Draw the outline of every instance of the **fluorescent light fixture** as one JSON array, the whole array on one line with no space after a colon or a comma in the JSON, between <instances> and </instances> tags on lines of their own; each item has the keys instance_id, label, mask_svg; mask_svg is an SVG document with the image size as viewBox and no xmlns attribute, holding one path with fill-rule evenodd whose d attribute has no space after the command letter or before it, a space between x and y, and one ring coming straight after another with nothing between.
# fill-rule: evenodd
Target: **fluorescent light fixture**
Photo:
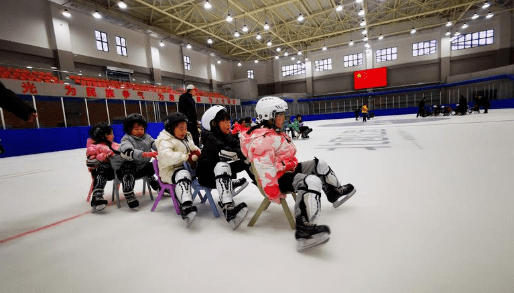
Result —
<instances>
[{"instance_id":1,"label":"fluorescent light fixture","mask_svg":"<svg viewBox=\"0 0 514 293\"><path fill-rule=\"evenodd\" d=\"M452 35L451 34L450 30L449 32L448 30L445 35L448 36Z\"/></svg>"},{"instance_id":2,"label":"fluorescent light fixture","mask_svg":"<svg viewBox=\"0 0 514 293\"><path fill-rule=\"evenodd\" d=\"M494 14L490 12L486 15L487 20L488 19L490 18L493 17Z\"/></svg>"},{"instance_id":3,"label":"fluorescent light fixture","mask_svg":"<svg viewBox=\"0 0 514 293\"><path fill-rule=\"evenodd\" d=\"M121 9L125 9L127 8L127 4L123 2L125 1L121 0L120 1L119 3L118 1L118 5Z\"/></svg>"},{"instance_id":4,"label":"fluorescent light fixture","mask_svg":"<svg viewBox=\"0 0 514 293\"><path fill-rule=\"evenodd\" d=\"M446 24L447 27L449 27L453 25L454 24L450 21L449 20Z\"/></svg>"},{"instance_id":5,"label":"fluorescent light fixture","mask_svg":"<svg viewBox=\"0 0 514 293\"><path fill-rule=\"evenodd\" d=\"M64 11L62 13L64 16L69 18L70 16L71 18L71 15L67 9L64 9Z\"/></svg>"},{"instance_id":6,"label":"fluorescent light fixture","mask_svg":"<svg viewBox=\"0 0 514 293\"><path fill-rule=\"evenodd\" d=\"M472 19L476 19L480 16L476 13L474 13L472 17Z\"/></svg>"},{"instance_id":7,"label":"fluorescent light fixture","mask_svg":"<svg viewBox=\"0 0 514 293\"><path fill-rule=\"evenodd\" d=\"M490 3L489 2L485 2L483 6L481 7L484 9L489 7L490 5Z\"/></svg>"},{"instance_id":8,"label":"fluorescent light fixture","mask_svg":"<svg viewBox=\"0 0 514 293\"><path fill-rule=\"evenodd\" d=\"M378 40L382 40L384 38L382 34L380 34L380 37L379 35Z\"/></svg>"},{"instance_id":9,"label":"fluorescent light fixture","mask_svg":"<svg viewBox=\"0 0 514 293\"><path fill-rule=\"evenodd\" d=\"M358 3L362 3L364 1L362 0L357 0L354 2Z\"/></svg>"},{"instance_id":10,"label":"fluorescent light fixture","mask_svg":"<svg viewBox=\"0 0 514 293\"><path fill-rule=\"evenodd\" d=\"M460 32L458 31L456 31L454 35L455 36L461 35L460 34Z\"/></svg>"},{"instance_id":11,"label":"fluorescent light fixture","mask_svg":"<svg viewBox=\"0 0 514 293\"><path fill-rule=\"evenodd\" d=\"M101 14L96 10L95 11L93 14L94 17L98 19L102 18Z\"/></svg>"},{"instance_id":12,"label":"fluorescent light fixture","mask_svg":"<svg viewBox=\"0 0 514 293\"><path fill-rule=\"evenodd\" d=\"M412 34L416 33L416 29L414 28L412 28L410 32Z\"/></svg>"},{"instance_id":13,"label":"fluorescent light fixture","mask_svg":"<svg viewBox=\"0 0 514 293\"><path fill-rule=\"evenodd\" d=\"M256 59L254 62L254 63L258 63L260 61Z\"/></svg>"},{"instance_id":14,"label":"fluorescent light fixture","mask_svg":"<svg viewBox=\"0 0 514 293\"><path fill-rule=\"evenodd\" d=\"M462 26L463 30L464 29L468 27L467 23L464 23Z\"/></svg>"}]
</instances>

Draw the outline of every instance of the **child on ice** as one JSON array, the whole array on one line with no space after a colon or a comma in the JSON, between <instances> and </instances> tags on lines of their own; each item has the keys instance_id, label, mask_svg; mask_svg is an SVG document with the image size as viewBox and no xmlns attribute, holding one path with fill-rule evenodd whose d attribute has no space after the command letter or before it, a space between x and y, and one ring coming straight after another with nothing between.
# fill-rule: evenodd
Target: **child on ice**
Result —
<instances>
[{"instance_id":1,"label":"child on ice","mask_svg":"<svg viewBox=\"0 0 514 293\"><path fill-rule=\"evenodd\" d=\"M285 113L288 108L287 103L278 97L263 97L258 102L255 109L260 123L245 133L241 133L241 150L248 160L253 163L261 184L270 201L280 202L280 198L285 198L285 193L295 191L297 195L294 211L296 222L296 230L295 237L297 241L297 248L299 252L324 244L329 240L330 230L328 226L314 224L320 212L320 201L321 191L324 191L329 201L336 208L349 199L356 191L352 184L341 185L335 174L324 160L316 159L299 163L296 157L296 148L287 134L281 131L285 120Z\"/></svg>"},{"instance_id":2,"label":"child on ice","mask_svg":"<svg viewBox=\"0 0 514 293\"><path fill-rule=\"evenodd\" d=\"M194 166L196 160L201 154L200 149L194 144L192 136L187 130L187 124L188 120L184 114L179 112L175 112L167 116L163 122L165 128L160 133L156 140L158 152L159 172L162 182L176 184L174 192L180 204L180 211L182 219L187 222L187 227L192 223L197 213L197 209L193 204L191 189L191 183L192 177L189 171L184 168L183 163L187 162Z\"/></svg>"}]
</instances>

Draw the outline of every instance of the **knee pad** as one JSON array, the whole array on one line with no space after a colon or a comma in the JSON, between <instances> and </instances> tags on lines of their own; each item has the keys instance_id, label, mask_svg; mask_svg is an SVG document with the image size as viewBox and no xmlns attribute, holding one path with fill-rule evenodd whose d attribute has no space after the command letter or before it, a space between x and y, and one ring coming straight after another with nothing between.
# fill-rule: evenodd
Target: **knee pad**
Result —
<instances>
[{"instance_id":1,"label":"knee pad","mask_svg":"<svg viewBox=\"0 0 514 293\"><path fill-rule=\"evenodd\" d=\"M316 176L312 175L308 175L302 178L295 178L296 187L298 191L297 196L297 203L295 206L295 215L299 215L304 216L310 223L314 223L319 216L320 208L320 198L322 187L322 181Z\"/></svg>"},{"instance_id":2,"label":"knee pad","mask_svg":"<svg viewBox=\"0 0 514 293\"><path fill-rule=\"evenodd\" d=\"M175 171L172 177L172 180L173 184L177 184L182 181L186 181L190 183L192 179L191 180L191 176L190 172L184 169L180 169L176 171Z\"/></svg>"},{"instance_id":3,"label":"knee pad","mask_svg":"<svg viewBox=\"0 0 514 293\"><path fill-rule=\"evenodd\" d=\"M315 158L316 166L315 170L318 175L322 176L324 183L327 184L338 187L340 184L335 174L328 164L323 159L319 159Z\"/></svg>"},{"instance_id":4,"label":"knee pad","mask_svg":"<svg viewBox=\"0 0 514 293\"><path fill-rule=\"evenodd\" d=\"M179 199L180 203L183 203L187 201L192 201L191 188L191 176L189 171L182 169L179 170L175 171L175 172L172 177L172 183L173 181L175 185L176 184L174 192L175 192L175 196Z\"/></svg>"},{"instance_id":5,"label":"knee pad","mask_svg":"<svg viewBox=\"0 0 514 293\"><path fill-rule=\"evenodd\" d=\"M232 175L231 168L229 164L224 162L220 162L218 163L217 163L214 169L214 173L216 178L220 177L224 177L226 176L230 178Z\"/></svg>"}]
</instances>

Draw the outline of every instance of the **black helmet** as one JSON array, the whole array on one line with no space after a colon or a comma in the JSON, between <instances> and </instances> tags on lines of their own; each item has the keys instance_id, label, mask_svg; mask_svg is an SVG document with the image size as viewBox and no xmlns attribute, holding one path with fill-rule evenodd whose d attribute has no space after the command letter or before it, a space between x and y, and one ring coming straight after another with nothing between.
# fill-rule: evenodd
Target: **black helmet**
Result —
<instances>
[{"instance_id":1,"label":"black helmet","mask_svg":"<svg viewBox=\"0 0 514 293\"><path fill-rule=\"evenodd\" d=\"M183 121L187 123L188 121L187 117L182 113L180 112L176 112L167 116L163 121L164 126L165 130L171 134L172 135L174 135L174 129L177 124L178 123Z\"/></svg>"},{"instance_id":2,"label":"black helmet","mask_svg":"<svg viewBox=\"0 0 514 293\"><path fill-rule=\"evenodd\" d=\"M96 142L108 142L106 138L106 135L110 134L113 130L108 124L104 122L100 122L92 126L89 131L89 136Z\"/></svg>"},{"instance_id":3,"label":"black helmet","mask_svg":"<svg viewBox=\"0 0 514 293\"><path fill-rule=\"evenodd\" d=\"M135 123L141 124L144 128L146 133L147 126L147 122L143 116L137 113L133 113L133 114L128 115L125 119L123 123L123 129L125 133L130 134Z\"/></svg>"}]
</instances>

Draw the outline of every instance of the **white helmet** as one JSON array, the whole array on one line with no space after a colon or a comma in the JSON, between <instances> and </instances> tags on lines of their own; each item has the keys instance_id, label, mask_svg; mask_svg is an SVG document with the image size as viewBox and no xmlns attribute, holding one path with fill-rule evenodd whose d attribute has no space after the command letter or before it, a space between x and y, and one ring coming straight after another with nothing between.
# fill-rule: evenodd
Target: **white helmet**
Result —
<instances>
[{"instance_id":1,"label":"white helmet","mask_svg":"<svg viewBox=\"0 0 514 293\"><path fill-rule=\"evenodd\" d=\"M210 107L203 115L201 121L202 127L209 131L211 131L211 128L210 123L216 116L220 111L225 111L226 113L227 109L225 107L218 105L217 105Z\"/></svg>"},{"instance_id":2,"label":"white helmet","mask_svg":"<svg viewBox=\"0 0 514 293\"><path fill-rule=\"evenodd\" d=\"M257 119L261 122L265 120L269 120L274 119L277 113L285 113L288 108L288 106L286 102L280 98L272 96L268 96L260 99L257 103L255 110L257 114Z\"/></svg>"}]
</instances>

